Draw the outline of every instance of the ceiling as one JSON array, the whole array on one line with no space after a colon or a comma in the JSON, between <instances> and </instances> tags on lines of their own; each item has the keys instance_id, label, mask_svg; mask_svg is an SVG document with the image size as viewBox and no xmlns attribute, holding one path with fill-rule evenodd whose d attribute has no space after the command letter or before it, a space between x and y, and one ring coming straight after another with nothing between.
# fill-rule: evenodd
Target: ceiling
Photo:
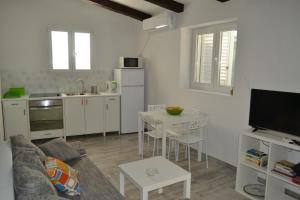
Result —
<instances>
[{"instance_id":1,"label":"ceiling","mask_svg":"<svg viewBox=\"0 0 300 200\"><path fill-rule=\"evenodd\" d=\"M130 7L144 12L152 15L156 15L161 13L167 10L163 8L151 3L147 2L143 0L111 0L113 1ZM186 5L187 4L191 2L193 0L175 0L178 2Z\"/></svg>"}]
</instances>

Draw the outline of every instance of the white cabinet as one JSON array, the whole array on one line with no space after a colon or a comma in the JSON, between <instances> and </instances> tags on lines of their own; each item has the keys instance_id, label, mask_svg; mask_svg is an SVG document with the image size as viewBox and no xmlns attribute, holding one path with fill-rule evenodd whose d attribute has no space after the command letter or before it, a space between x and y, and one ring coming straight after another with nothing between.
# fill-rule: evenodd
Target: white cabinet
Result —
<instances>
[{"instance_id":1,"label":"white cabinet","mask_svg":"<svg viewBox=\"0 0 300 200\"><path fill-rule=\"evenodd\" d=\"M104 131L104 97L73 97L64 99L64 107L65 129L67 136L76 135L81 135L95 133L100 133Z\"/></svg>"},{"instance_id":2,"label":"white cabinet","mask_svg":"<svg viewBox=\"0 0 300 200\"><path fill-rule=\"evenodd\" d=\"M258 131L254 133L247 131L240 135L239 150L238 165L237 169L236 186L236 191L253 200L264 200L262 199L271 200L288 200L299 199L300 193L300 186L292 181L291 178L285 176L281 174L274 172L273 169L276 162L283 160L287 160L293 163L300 163L300 148L298 145L290 144L284 141L283 138L278 135L266 132L262 132ZM263 167L258 166L247 160L245 158L247 150L254 148L267 154L268 154L268 162L267 166ZM264 198L261 198L247 194L244 190L244 186L249 184L265 184L266 189Z\"/></svg>"},{"instance_id":3,"label":"white cabinet","mask_svg":"<svg viewBox=\"0 0 300 200\"><path fill-rule=\"evenodd\" d=\"M113 96L111 97L105 97L105 132L121 131L120 130L120 97L118 96Z\"/></svg>"},{"instance_id":4,"label":"white cabinet","mask_svg":"<svg viewBox=\"0 0 300 200\"><path fill-rule=\"evenodd\" d=\"M85 99L85 115L86 129L86 133L97 133L104 132L104 98L100 97L88 97L86 98Z\"/></svg>"},{"instance_id":5,"label":"white cabinet","mask_svg":"<svg viewBox=\"0 0 300 200\"><path fill-rule=\"evenodd\" d=\"M85 125L84 106L84 98L67 98L65 99L64 100L64 115L65 127L66 135L68 136L73 135L77 135L81 134L85 132Z\"/></svg>"},{"instance_id":6,"label":"white cabinet","mask_svg":"<svg viewBox=\"0 0 300 200\"><path fill-rule=\"evenodd\" d=\"M3 104L4 121L5 133L5 139L7 139L11 136L13 135L17 135L21 134L25 136L25 137L29 137L28 115L27 102L26 100L25 100L18 100L14 101L4 101Z\"/></svg>"}]
</instances>

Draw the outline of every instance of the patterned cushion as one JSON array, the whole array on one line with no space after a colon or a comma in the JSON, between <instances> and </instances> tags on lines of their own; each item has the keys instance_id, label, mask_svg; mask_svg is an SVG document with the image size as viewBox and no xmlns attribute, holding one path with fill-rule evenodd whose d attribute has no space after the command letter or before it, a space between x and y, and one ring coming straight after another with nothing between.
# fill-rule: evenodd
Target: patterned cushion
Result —
<instances>
[{"instance_id":1,"label":"patterned cushion","mask_svg":"<svg viewBox=\"0 0 300 200\"><path fill-rule=\"evenodd\" d=\"M48 157L45 162L46 169L49 176L53 185L57 188L56 189L67 194L71 196L77 195L81 194L80 193L79 179L78 172L65 163L55 158L49 157Z\"/></svg>"}]
</instances>

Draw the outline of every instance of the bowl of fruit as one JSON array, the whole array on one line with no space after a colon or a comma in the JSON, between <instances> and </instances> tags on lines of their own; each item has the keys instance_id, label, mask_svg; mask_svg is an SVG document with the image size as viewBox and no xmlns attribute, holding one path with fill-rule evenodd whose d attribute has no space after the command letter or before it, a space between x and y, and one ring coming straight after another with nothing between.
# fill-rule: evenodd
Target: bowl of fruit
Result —
<instances>
[{"instance_id":1,"label":"bowl of fruit","mask_svg":"<svg viewBox=\"0 0 300 200\"><path fill-rule=\"evenodd\" d=\"M166 108L166 112L171 115L180 115L182 113L184 109L182 107L178 106L167 106Z\"/></svg>"}]
</instances>

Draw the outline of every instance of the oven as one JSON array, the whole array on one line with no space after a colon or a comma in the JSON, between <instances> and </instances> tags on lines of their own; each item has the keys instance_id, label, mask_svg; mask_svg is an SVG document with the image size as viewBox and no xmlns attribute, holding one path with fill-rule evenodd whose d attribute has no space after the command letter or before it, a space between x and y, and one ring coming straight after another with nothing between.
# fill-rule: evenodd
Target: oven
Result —
<instances>
[{"instance_id":1,"label":"oven","mask_svg":"<svg viewBox=\"0 0 300 200\"><path fill-rule=\"evenodd\" d=\"M29 103L30 129L32 132L35 131L43 131L54 130L63 129L63 103L62 99L42 99L40 100L30 100Z\"/></svg>"}]
</instances>

